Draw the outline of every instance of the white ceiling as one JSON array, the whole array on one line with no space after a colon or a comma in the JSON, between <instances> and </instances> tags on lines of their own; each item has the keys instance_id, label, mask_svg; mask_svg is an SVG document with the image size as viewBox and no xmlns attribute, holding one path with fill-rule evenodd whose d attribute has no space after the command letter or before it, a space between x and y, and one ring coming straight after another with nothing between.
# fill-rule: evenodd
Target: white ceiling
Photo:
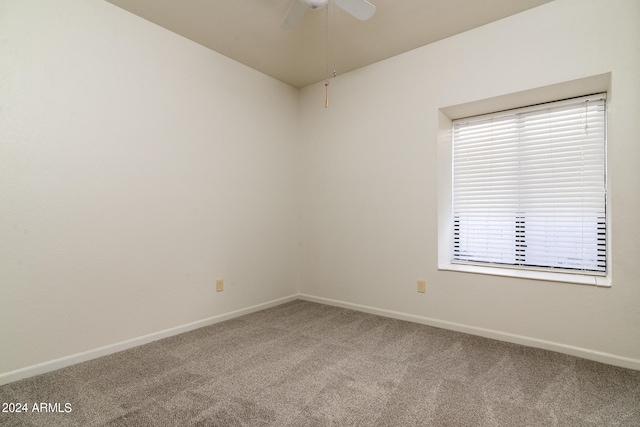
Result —
<instances>
[{"instance_id":1,"label":"white ceiling","mask_svg":"<svg viewBox=\"0 0 640 427\"><path fill-rule=\"evenodd\" d=\"M292 30L281 30L280 24L293 0L106 0L120 7L248 66L298 88L324 80L335 70L339 74L370 64L546 3L553 0L370 0L377 8L375 15L369 21L360 21L330 3L325 9L308 10L299 26Z\"/></svg>"}]
</instances>

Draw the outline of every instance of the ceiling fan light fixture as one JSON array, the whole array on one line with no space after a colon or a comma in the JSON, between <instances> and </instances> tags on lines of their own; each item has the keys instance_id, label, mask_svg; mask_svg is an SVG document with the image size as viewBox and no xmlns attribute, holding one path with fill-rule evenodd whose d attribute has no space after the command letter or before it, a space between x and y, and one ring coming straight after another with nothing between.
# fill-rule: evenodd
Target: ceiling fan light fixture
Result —
<instances>
[{"instance_id":1,"label":"ceiling fan light fixture","mask_svg":"<svg viewBox=\"0 0 640 427\"><path fill-rule=\"evenodd\" d=\"M328 0L298 0L302 3L308 7L312 9L316 9L325 5L328 3Z\"/></svg>"}]
</instances>

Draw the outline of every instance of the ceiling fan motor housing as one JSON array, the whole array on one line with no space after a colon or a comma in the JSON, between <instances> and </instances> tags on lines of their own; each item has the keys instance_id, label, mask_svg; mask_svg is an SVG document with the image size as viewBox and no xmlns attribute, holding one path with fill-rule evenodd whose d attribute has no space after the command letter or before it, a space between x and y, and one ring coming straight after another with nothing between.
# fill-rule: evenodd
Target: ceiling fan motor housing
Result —
<instances>
[{"instance_id":1,"label":"ceiling fan motor housing","mask_svg":"<svg viewBox=\"0 0 640 427\"><path fill-rule=\"evenodd\" d=\"M301 3L312 9L316 9L325 5L328 3L328 0L300 0Z\"/></svg>"},{"instance_id":2,"label":"ceiling fan motor housing","mask_svg":"<svg viewBox=\"0 0 640 427\"><path fill-rule=\"evenodd\" d=\"M281 28L286 29L295 29L300 22L308 9L316 10L327 5L330 0L290 0L291 4L281 24ZM367 0L334 0L334 4L356 18L362 21L370 19L375 13L376 7Z\"/></svg>"}]
</instances>

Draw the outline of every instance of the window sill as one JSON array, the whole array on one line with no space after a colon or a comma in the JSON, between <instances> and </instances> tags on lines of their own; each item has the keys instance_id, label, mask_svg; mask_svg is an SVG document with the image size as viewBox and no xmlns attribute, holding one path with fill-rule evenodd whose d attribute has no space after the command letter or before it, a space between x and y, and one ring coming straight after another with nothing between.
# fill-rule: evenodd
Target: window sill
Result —
<instances>
[{"instance_id":1,"label":"window sill","mask_svg":"<svg viewBox=\"0 0 640 427\"><path fill-rule=\"evenodd\" d=\"M508 268L481 266L477 265L448 263L439 265L438 269L444 271L453 271L469 273L493 275L498 276L547 281L568 283L597 286L602 287L611 287L611 281L609 276L596 276L577 274L529 270Z\"/></svg>"}]
</instances>

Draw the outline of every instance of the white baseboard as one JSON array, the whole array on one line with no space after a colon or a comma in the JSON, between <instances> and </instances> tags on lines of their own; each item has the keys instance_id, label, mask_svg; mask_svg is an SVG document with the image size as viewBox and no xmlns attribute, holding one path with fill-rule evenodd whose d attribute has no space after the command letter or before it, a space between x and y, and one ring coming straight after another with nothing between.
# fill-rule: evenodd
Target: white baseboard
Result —
<instances>
[{"instance_id":1,"label":"white baseboard","mask_svg":"<svg viewBox=\"0 0 640 427\"><path fill-rule=\"evenodd\" d=\"M391 318L413 322L489 338L557 352L612 365L636 370L640 370L640 360L563 344L504 332L451 322L389 310L304 294L299 294L297 299L350 309Z\"/></svg>"},{"instance_id":2,"label":"white baseboard","mask_svg":"<svg viewBox=\"0 0 640 427\"><path fill-rule=\"evenodd\" d=\"M640 370L640 360L615 355L543 340L482 328L389 310L304 294L296 294L290 296L226 313L128 340L26 367L5 373L0 374L0 385L52 371L138 346L234 318L293 301L297 299L345 308L387 317L471 334L508 342L554 351L629 369Z\"/></svg>"},{"instance_id":3,"label":"white baseboard","mask_svg":"<svg viewBox=\"0 0 640 427\"><path fill-rule=\"evenodd\" d=\"M155 341L210 325L286 303L298 299L297 293L290 296L215 316L131 339L98 348L52 360L5 373L0 374L0 385L52 371L107 355L135 347Z\"/></svg>"}]
</instances>

